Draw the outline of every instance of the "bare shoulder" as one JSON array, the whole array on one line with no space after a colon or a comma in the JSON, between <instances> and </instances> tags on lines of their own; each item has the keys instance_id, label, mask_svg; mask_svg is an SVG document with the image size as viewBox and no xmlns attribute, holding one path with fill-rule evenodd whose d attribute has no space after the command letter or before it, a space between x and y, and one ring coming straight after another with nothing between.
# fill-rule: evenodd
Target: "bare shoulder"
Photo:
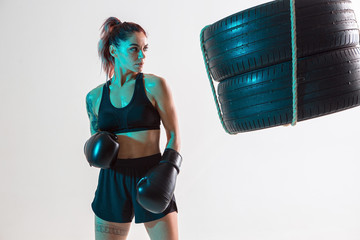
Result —
<instances>
[{"instance_id":1,"label":"bare shoulder","mask_svg":"<svg viewBox=\"0 0 360 240\"><path fill-rule=\"evenodd\" d=\"M158 76L154 74L144 74L145 84L145 86L148 90L153 91L162 91L167 88L167 84L166 81L163 77Z\"/></svg>"},{"instance_id":2,"label":"bare shoulder","mask_svg":"<svg viewBox=\"0 0 360 240\"><path fill-rule=\"evenodd\" d=\"M102 90L105 83L103 83L99 85L88 92L86 96L86 101L92 101L90 102L94 103L100 98L102 94Z\"/></svg>"}]
</instances>

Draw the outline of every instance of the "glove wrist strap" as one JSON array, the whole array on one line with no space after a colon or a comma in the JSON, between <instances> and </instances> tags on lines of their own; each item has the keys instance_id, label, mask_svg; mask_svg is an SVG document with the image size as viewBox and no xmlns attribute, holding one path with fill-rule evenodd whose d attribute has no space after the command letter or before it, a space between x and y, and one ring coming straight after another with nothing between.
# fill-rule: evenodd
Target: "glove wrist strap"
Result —
<instances>
[{"instance_id":1,"label":"glove wrist strap","mask_svg":"<svg viewBox=\"0 0 360 240\"><path fill-rule=\"evenodd\" d=\"M174 166L178 173L178 175L180 171L180 167L182 162L182 156L175 150L170 148L166 148L162 156L162 160L158 163L169 163Z\"/></svg>"}]
</instances>

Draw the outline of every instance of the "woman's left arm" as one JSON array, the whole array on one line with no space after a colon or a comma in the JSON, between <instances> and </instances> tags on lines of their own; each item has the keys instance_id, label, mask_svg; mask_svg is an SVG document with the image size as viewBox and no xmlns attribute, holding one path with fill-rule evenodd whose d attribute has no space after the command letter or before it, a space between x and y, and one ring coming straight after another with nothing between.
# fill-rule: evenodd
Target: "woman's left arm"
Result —
<instances>
[{"instance_id":1,"label":"woman's left arm","mask_svg":"<svg viewBox=\"0 0 360 240\"><path fill-rule=\"evenodd\" d=\"M167 137L167 141L166 148L171 148L179 152L180 150L180 140L179 129L176 112L175 107L170 88L164 78L158 77L156 76L152 91L156 102L155 106L159 113L166 132Z\"/></svg>"}]
</instances>

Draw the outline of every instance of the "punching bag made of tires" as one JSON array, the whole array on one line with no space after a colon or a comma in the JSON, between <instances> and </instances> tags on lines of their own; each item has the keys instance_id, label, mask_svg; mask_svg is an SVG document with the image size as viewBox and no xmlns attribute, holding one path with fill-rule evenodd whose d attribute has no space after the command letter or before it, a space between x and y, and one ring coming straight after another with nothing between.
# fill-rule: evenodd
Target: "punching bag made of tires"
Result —
<instances>
[{"instance_id":1,"label":"punching bag made of tires","mask_svg":"<svg viewBox=\"0 0 360 240\"><path fill-rule=\"evenodd\" d=\"M230 134L255 130L291 123L293 110L292 99L292 61L291 34L289 0L280 0L264 4L232 15L204 28L201 34L201 45L209 77L218 82L218 96L213 97L221 103L221 111L219 110L224 128ZM360 105L360 62L359 31L354 12L351 8L351 1L317 0L297 0L296 4L297 68L297 91L298 121L304 120L324 115Z\"/></svg>"}]
</instances>

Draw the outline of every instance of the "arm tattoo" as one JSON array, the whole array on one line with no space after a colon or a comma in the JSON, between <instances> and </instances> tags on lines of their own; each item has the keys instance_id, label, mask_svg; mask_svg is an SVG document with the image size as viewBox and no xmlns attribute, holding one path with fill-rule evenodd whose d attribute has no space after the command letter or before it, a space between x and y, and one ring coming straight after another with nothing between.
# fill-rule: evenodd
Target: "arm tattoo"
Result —
<instances>
[{"instance_id":1,"label":"arm tattoo","mask_svg":"<svg viewBox=\"0 0 360 240\"><path fill-rule=\"evenodd\" d=\"M115 235L126 236L128 234L128 230L127 228L123 228L109 225L95 224L95 231L103 233L106 233Z\"/></svg>"},{"instance_id":2,"label":"arm tattoo","mask_svg":"<svg viewBox=\"0 0 360 240\"><path fill-rule=\"evenodd\" d=\"M88 96L86 99L86 101L87 111L91 126L91 135L93 131L98 131L98 123L97 118L93 112L92 109L93 109L93 105L91 100Z\"/></svg>"},{"instance_id":3,"label":"arm tattoo","mask_svg":"<svg viewBox=\"0 0 360 240\"><path fill-rule=\"evenodd\" d=\"M91 125L93 130L96 132L98 131L98 122L96 118L92 121L91 120Z\"/></svg>"}]
</instances>

